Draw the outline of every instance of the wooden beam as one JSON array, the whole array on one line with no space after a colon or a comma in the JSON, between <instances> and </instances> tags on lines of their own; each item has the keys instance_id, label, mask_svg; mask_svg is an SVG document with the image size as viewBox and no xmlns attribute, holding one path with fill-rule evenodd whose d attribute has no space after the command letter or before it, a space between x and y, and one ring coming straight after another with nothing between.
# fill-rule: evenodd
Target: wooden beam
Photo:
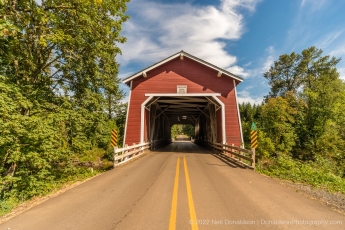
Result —
<instances>
[{"instance_id":1,"label":"wooden beam","mask_svg":"<svg viewBox=\"0 0 345 230\"><path fill-rule=\"evenodd\" d=\"M169 108L169 106L167 107L157 115L156 114L156 119L158 117L163 113Z\"/></svg>"},{"instance_id":2,"label":"wooden beam","mask_svg":"<svg viewBox=\"0 0 345 230\"><path fill-rule=\"evenodd\" d=\"M146 107L149 107L150 106L157 101L160 97L158 97L151 102L146 105Z\"/></svg>"},{"instance_id":3,"label":"wooden beam","mask_svg":"<svg viewBox=\"0 0 345 230\"><path fill-rule=\"evenodd\" d=\"M199 111L203 113L206 117L210 118L207 114L198 107L196 107Z\"/></svg>"},{"instance_id":4,"label":"wooden beam","mask_svg":"<svg viewBox=\"0 0 345 230\"><path fill-rule=\"evenodd\" d=\"M212 100L207 97L205 98L208 100L216 106L216 112L220 107L222 106L220 106Z\"/></svg>"},{"instance_id":5,"label":"wooden beam","mask_svg":"<svg viewBox=\"0 0 345 230\"><path fill-rule=\"evenodd\" d=\"M166 103L188 103L203 102L207 102L207 100L205 99L200 98L196 99L171 99L171 100L164 98L165 99L160 99L159 102Z\"/></svg>"}]
</instances>

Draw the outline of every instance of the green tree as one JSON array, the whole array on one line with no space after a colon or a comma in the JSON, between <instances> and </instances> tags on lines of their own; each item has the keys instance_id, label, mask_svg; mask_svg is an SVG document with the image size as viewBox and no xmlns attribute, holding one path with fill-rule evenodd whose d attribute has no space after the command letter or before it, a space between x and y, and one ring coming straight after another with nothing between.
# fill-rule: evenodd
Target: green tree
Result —
<instances>
[{"instance_id":1,"label":"green tree","mask_svg":"<svg viewBox=\"0 0 345 230\"><path fill-rule=\"evenodd\" d=\"M277 151L281 153L289 153L296 144L296 135L293 126L294 122L295 124L294 116L297 112L296 109L291 107L287 99L279 96L276 98L270 98L266 104L262 106L261 114L260 119L260 126L271 140L274 144Z\"/></svg>"},{"instance_id":2,"label":"green tree","mask_svg":"<svg viewBox=\"0 0 345 230\"><path fill-rule=\"evenodd\" d=\"M241 118L242 130L244 139L244 143L247 148L250 148L250 142L251 144L250 135L252 122L256 122L259 120L261 108L261 105L257 105L255 104L253 105L249 103L243 103L239 105L240 114Z\"/></svg>"},{"instance_id":3,"label":"green tree","mask_svg":"<svg viewBox=\"0 0 345 230\"><path fill-rule=\"evenodd\" d=\"M126 122L126 118L128 103L117 103L114 109L115 110L114 115L114 119L119 130L119 140L118 142L119 146L122 146L123 142Z\"/></svg>"},{"instance_id":4,"label":"green tree","mask_svg":"<svg viewBox=\"0 0 345 230\"><path fill-rule=\"evenodd\" d=\"M83 0L57 1L47 0L38 5L36 1L27 0L19 1L2 0L0 4L0 99L1 106L0 119L1 128L0 133L0 172L2 176L0 180L1 199L14 195L19 199L25 199L49 190L50 182L75 175L75 169L70 162L85 151L102 148L104 152L109 146L110 128L109 117L115 107L108 102L116 104L123 96L118 86L119 80L117 76L119 66L115 59L120 52L118 44L126 41L120 34L121 26L128 17L125 13L128 0L94 1Z\"/></svg>"},{"instance_id":5,"label":"green tree","mask_svg":"<svg viewBox=\"0 0 345 230\"><path fill-rule=\"evenodd\" d=\"M177 124L173 124L175 125L172 125L171 130L171 137L173 138L177 138L175 137L182 134L182 125Z\"/></svg>"},{"instance_id":6,"label":"green tree","mask_svg":"<svg viewBox=\"0 0 345 230\"><path fill-rule=\"evenodd\" d=\"M330 58L330 56L321 56L323 51L313 46L307 49L303 50L301 54L297 54L293 51L290 55L286 54L280 56L278 61L275 61L273 66L264 74L264 78L268 79L271 90L267 98L280 96L284 96L286 92L291 92L295 94L305 88L311 88L315 80L323 76L328 75L330 81L337 78L337 71L336 66L340 60L334 57Z\"/></svg>"},{"instance_id":7,"label":"green tree","mask_svg":"<svg viewBox=\"0 0 345 230\"><path fill-rule=\"evenodd\" d=\"M303 69L301 65L306 63L302 61L302 55L292 52L290 55L286 54L280 56L278 61L275 61L273 66L271 66L269 70L264 73L264 77L269 80L269 85L271 85L271 90L267 98L272 97L283 96L286 92L290 91L296 93L302 84L303 81L302 74Z\"/></svg>"},{"instance_id":8,"label":"green tree","mask_svg":"<svg viewBox=\"0 0 345 230\"><path fill-rule=\"evenodd\" d=\"M193 126L191 125L182 125L182 132L186 135L190 137L194 137L195 133L195 130Z\"/></svg>"}]
</instances>

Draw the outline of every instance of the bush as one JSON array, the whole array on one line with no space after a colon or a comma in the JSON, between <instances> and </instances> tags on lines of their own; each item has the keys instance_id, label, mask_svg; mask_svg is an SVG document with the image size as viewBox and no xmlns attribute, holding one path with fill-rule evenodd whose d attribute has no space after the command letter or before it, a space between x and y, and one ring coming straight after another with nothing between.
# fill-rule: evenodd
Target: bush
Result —
<instances>
[{"instance_id":1,"label":"bush","mask_svg":"<svg viewBox=\"0 0 345 230\"><path fill-rule=\"evenodd\" d=\"M260 172L270 176L275 177L286 180L307 184L312 186L317 187L323 188L331 192L340 192L345 194L345 179L339 176L334 174L331 162L327 162L327 160L319 156L316 161L312 162L303 162L295 160L290 156L286 155L282 155L278 157L271 159L270 163L266 164L259 163L257 169Z\"/></svg>"}]
</instances>

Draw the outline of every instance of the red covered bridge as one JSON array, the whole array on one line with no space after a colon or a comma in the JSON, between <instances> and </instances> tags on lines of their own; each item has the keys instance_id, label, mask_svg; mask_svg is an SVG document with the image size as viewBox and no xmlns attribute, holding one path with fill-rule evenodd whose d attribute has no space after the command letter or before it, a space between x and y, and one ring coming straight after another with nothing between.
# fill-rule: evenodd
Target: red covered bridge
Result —
<instances>
[{"instance_id":1,"label":"red covered bridge","mask_svg":"<svg viewBox=\"0 0 345 230\"><path fill-rule=\"evenodd\" d=\"M134 143L142 143L154 140L171 140L171 127L175 124L192 124L195 128L195 139L204 140L208 140L213 142L233 144L239 147L243 142L236 90L236 87L243 79L227 71L187 53L183 51L181 51L123 80L130 88L129 102L127 114L124 143L130 145Z\"/></svg>"}]
</instances>

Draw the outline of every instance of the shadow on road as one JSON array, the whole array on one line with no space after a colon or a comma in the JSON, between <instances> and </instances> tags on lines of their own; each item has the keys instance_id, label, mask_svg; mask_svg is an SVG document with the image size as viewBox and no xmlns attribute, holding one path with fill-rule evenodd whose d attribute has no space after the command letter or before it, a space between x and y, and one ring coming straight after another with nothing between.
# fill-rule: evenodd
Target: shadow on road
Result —
<instances>
[{"instance_id":1,"label":"shadow on road","mask_svg":"<svg viewBox=\"0 0 345 230\"><path fill-rule=\"evenodd\" d=\"M223 154L216 152L215 151L210 149L204 148L190 141L175 141L167 145L153 151L155 154L172 153L182 153L186 154L190 153L199 154L209 154L217 158L227 165L233 168L239 168L246 169L246 167L242 165L233 159ZM225 166L223 165L216 165L219 166Z\"/></svg>"},{"instance_id":2,"label":"shadow on road","mask_svg":"<svg viewBox=\"0 0 345 230\"><path fill-rule=\"evenodd\" d=\"M246 169L246 167L237 162L229 157L225 155L218 153L212 153L212 155L220 160L229 166L233 168L239 168Z\"/></svg>"},{"instance_id":3,"label":"shadow on road","mask_svg":"<svg viewBox=\"0 0 345 230\"><path fill-rule=\"evenodd\" d=\"M207 149L201 147L197 145L190 141L174 141L168 145L164 146L153 151L151 152L158 153L173 153L171 152L180 153L188 153L207 154L211 154L212 152Z\"/></svg>"}]
</instances>

